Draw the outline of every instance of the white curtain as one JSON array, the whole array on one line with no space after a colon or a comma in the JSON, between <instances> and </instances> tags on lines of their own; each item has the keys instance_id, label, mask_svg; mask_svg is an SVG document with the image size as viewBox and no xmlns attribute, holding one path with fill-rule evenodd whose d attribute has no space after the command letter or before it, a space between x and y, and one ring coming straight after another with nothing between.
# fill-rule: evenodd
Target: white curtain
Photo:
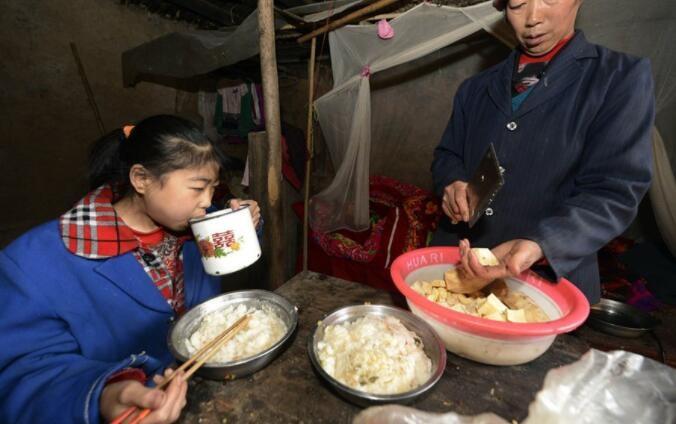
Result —
<instances>
[{"instance_id":1,"label":"white curtain","mask_svg":"<svg viewBox=\"0 0 676 424\"><path fill-rule=\"evenodd\" d=\"M466 8L445 7L423 3L390 21L396 36L388 40L377 38L375 25L347 26L331 33L329 37L335 88L315 102L315 108L337 175L329 187L312 198L310 205L310 224L314 230L326 232L344 228L360 231L369 228L368 182L372 132L372 111L370 78L375 74L424 57L482 29L492 32L502 40L509 41L509 33L504 27L503 15L495 10L489 2ZM449 92L435 104L423 97L399 99L401 110L411 111L411 117L432 110L443 110L443 118L425 122L442 129L448 118L449 103L445 98L452 98L453 93ZM400 129L397 133L405 132L404 128L423 123L395 121L390 120L388 126ZM426 87L426 81L419 80L418 87ZM405 157L392 158L406 163ZM389 139L395 144L405 140Z\"/></svg>"},{"instance_id":2,"label":"white curtain","mask_svg":"<svg viewBox=\"0 0 676 424\"><path fill-rule=\"evenodd\" d=\"M390 22L395 32L394 38L385 41L377 37L376 25L347 26L331 33L329 38L335 88L315 102L315 108L337 175L329 187L311 199L309 222L316 231L332 231L343 228L360 231L369 228L368 179L370 171L378 172L394 164L409 176L413 172L411 156L428 155L431 164L431 150L438 142L450 115L452 98L459 83L488 66L481 58L489 55L490 45L468 42L469 36L483 28L505 44L515 45L502 13L494 11L491 0L471 7L455 8L422 3ZM676 0L585 0L576 23L591 42L619 51L650 58L655 80L657 137L655 141L655 176L650 194L658 225L672 253L676 253L676 186L673 173L676 168L676 41ZM457 53L449 49L464 45L473 52L472 60L419 72L420 76L409 78L402 84L396 82L371 92L380 80L376 74L389 75L402 69L434 65L435 56L456 59ZM430 171L427 166L417 172L427 179ZM427 188L429 179L410 181ZM378 155L371 156L372 148Z\"/></svg>"},{"instance_id":3,"label":"white curtain","mask_svg":"<svg viewBox=\"0 0 676 424\"><path fill-rule=\"evenodd\" d=\"M654 154L654 170L653 181L650 191L650 198L656 220L662 236L670 251L675 258L676 256L676 181L665 147L663 140L658 129L654 128L652 141Z\"/></svg>"}]
</instances>

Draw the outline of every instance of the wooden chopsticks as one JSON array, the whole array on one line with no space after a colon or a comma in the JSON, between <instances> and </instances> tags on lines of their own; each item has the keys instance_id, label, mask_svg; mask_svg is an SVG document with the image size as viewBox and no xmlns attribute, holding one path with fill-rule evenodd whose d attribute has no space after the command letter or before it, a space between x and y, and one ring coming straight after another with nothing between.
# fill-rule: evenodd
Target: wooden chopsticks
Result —
<instances>
[{"instance_id":1,"label":"wooden chopsticks","mask_svg":"<svg viewBox=\"0 0 676 424\"><path fill-rule=\"evenodd\" d=\"M231 326L222 332L212 340L201 348L187 361L174 371L174 373L157 386L157 389L164 389L180 371L186 371L183 378L187 381L199 368L219 351L222 346L247 324L250 318L250 314L246 314L240 318ZM138 408L135 406L131 406L113 420L110 424L120 424L126 419L130 417ZM145 409L128 424L137 424L147 416L152 411L149 409Z\"/></svg>"}]
</instances>

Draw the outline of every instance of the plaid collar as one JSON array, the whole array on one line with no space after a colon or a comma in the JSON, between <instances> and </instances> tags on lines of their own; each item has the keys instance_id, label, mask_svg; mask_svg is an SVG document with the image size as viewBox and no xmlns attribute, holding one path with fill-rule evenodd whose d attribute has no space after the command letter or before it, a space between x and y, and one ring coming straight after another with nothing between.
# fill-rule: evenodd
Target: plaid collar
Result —
<instances>
[{"instance_id":1,"label":"plaid collar","mask_svg":"<svg viewBox=\"0 0 676 424\"><path fill-rule=\"evenodd\" d=\"M145 246L117 214L112 205L115 195L111 187L107 185L103 185L88 194L71 209L60 217L59 223L62 241L68 250L75 255L91 259L104 259L131 252L174 311L180 314L185 310L182 246L185 241L192 238L188 235L177 236L166 232L163 241L151 247Z\"/></svg>"},{"instance_id":2,"label":"plaid collar","mask_svg":"<svg viewBox=\"0 0 676 424\"><path fill-rule=\"evenodd\" d=\"M116 213L112 204L114 197L113 189L108 185L104 185L89 193L72 208L61 216L59 222L62 241L68 250L73 254L90 259L102 259L120 255L138 248L140 244L133 232Z\"/></svg>"}]
</instances>

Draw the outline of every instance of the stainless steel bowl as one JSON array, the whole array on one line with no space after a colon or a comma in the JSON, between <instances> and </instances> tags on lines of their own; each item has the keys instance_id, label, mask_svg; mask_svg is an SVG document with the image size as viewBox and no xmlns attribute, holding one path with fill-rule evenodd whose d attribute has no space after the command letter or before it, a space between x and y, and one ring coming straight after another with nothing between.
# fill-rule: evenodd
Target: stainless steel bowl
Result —
<instances>
[{"instance_id":1,"label":"stainless steel bowl","mask_svg":"<svg viewBox=\"0 0 676 424\"><path fill-rule=\"evenodd\" d=\"M631 305L606 298L601 298L600 302L591 306L591 312L587 322L591 327L602 332L620 337L632 338L640 336L651 331L659 324L658 320L647 313Z\"/></svg>"},{"instance_id":2,"label":"stainless steel bowl","mask_svg":"<svg viewBox=\"0 0 676 424\"><path fill-rule=\"evenodd\" d=\"M298 316L297 307L281 296L271 292L262 290L245 290L220 295L194 307L181 317L169 331L168 344L170 351L179 362L186 362L190 357L186 345L186 341L197 329L203 318L210 313L225 309L229 306L243 304L249 307L260 308L265 306L271 309L287 325L287 332L279 341L269 348L253 356L236 361L228 362L207 362L196 373L206 378L218 380L237 378L251 374L261 369L273 360L293 334L297 326Z\"/></svg>"},{"instance_id":3,"label":"stainless steel bowl","mask_svg":"<svg viewBox=\"0 0 676 424\"><path fill-rule=\"evenodd\" d=\"M338 309L325 316L316 326L308 341L308 352L310 359L318 374L341 396L347 400L360 406L366 406L390 403L409 403L420 397L427 392L436 384L443 374L446 364L446 351L442 342L438 336L426 322L409 312L398 308L382 305L354 305ZM432 374L425 383L414 389L404 393L384 395L380 394L374 394L356 390L341 383L329 375L321 366L316 353L317 343L324 338L324 329L328 326L353 321L366 315L390 316L399 320L405 327L419 336L423 343L425 352L432 362Z\"/></svg>"}]
</instances>

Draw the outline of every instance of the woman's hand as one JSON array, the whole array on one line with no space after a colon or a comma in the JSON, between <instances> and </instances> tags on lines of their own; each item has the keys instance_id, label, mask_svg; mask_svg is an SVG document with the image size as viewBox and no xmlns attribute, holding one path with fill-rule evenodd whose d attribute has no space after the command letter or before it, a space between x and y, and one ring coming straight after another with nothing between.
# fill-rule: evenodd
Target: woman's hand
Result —
<instances>
[{"instance_id":1,"label":"woman's hand","mask_svg":"<svg viewBox=\"0 0 676 424\"><path fill-rule=\"evenodd\" d=\"M487 284L497 279L517 276L529 268L536 262L543 257L543 252L539 245L534 241L523 239L516 239L508 241L497 246L491 250L501 264L494 266L487 266L481 265L477 257L471 250L470 243L465 239L460 241L459 245L461 258L461 267L465 276L471 279L483 280Z\"/></svg>"},{"instance_id":2,"label":"woman's hand","mask_svg":"<svg viewBox=\"0 0 676 424\"><path fill-rule=\"evenodd\" d=\"M139 412L146 408L152 411L147 417L143 419L143 424L157 424L172 423L178 420L182 409L186 404L187 383L183 378L182 372L171 381L164 391L146 387L136 380L127 380L106 385L100 397L100 414L106 422L110 422L130 407L135 406L139 408ZM160 383L174 372L167 368L164 377L155 376L154 381Z\"/></svg>"},{"instance_id":3,"label":"woman's hand","mask_svg":"<svg viewBox=\"0 0 676 424\"><path fill-rule=\"evenodd\" d=\"M528 269L536 262L543 257L543 252L539 244L531 240L523 239L514 239L501 244L491 250L500 261L505 264L507 270L511 276L516 276Z\"/></svg>"},{"instance_id":4,"label":"woman's hand","mask_svg":"<svg viewBox=\"0 0 676 424\"><path fill-rule=\"evenodd\" d=\"M442 202L442 207L445 213L451 220L455 224L461 221L469 222L469 206L467 192L467 182L457 180L445 187Z\"/></svg>"},{"instance_id":5,"label":"woman's hand","mask_svg":"<svg viewBox=\"0 0 676 424\"><path fill-rule=\"evenodd\" d=\"M462 271L463 278L472 282L474 287L482 287L499 278L503 278L508 276L508 271L503 261L496 255L500 263L497 265L490 266L482 265L474 252L472 252L470 244L467 239L462 239L459 244L459 248L461 257L460 267Z\"/></svg>"},{"instance_id":6,"label":"woman's hand","mask_svg":"<svg viewBox=\"0 0 676 424\"><path fill-rule=\"evenodd\" d=\"M253 223L257 229L260 222L261 212L257 202L249 199L247 200L237 198L235 199L231 199L229 204L230 208L234 209L238 209L240 207L244 205L249 205L250 210L252 217Z\"/></svg>"}]
</instances>

